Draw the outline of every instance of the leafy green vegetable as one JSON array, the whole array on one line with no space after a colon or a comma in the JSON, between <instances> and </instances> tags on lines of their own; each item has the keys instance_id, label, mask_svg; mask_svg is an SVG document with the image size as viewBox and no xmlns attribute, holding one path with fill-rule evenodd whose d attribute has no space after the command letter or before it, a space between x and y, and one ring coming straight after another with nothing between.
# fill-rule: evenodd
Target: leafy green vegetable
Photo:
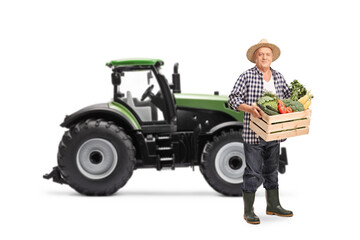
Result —
<instances>
[{"instance_id":1,"label":"leafy green vegetable","mask_svg":"<svg viewBox=\"0 0 360 240\"><path fill-rule=\"evenodd\" d=\"M257 104L264 112L270 115L274 115L279 113L277 109L278 109L277 105L277 101L278 97L274 94L270 92L266 91L264 91L264 93L262 97L258 99ZM268 106L276 111L271 110L268 108L265 107Z\"/></svg>"},{"instance_id":2,"label":"leafy green vegetable","mask_svg":"<svg viewBox=\"0 0 360 240\"><path fill-rule=\"evenodd\" d=\"M307 91L305 87L300 83L299 84L298 80L294 80L290 83L289 87L292 93L290 99L294 101L296 101L298 100L305 95L306 95Z\"/></svg>"},{"instance_id":3,"label":"leafy green vegetable","mask_svg":"<svg viewBox=\"0 0 360 240\"><path fill-rule=\"evenodd\" d=\"M286 105L284 106L292 108L293 111L296 112L304 111L304 106L298 101L294 101L290 99L282 99L282 102Z\"/></svg>"},{"instance_id":4,"label":"leafy green vegetable","mask_svg":"<svg viewBox=\"0 0 360 240\"><path fill-rule=\"evenodd\" d=\"M268 96L277 100L278 99L279 99L276 95L269 91L265 90L264 89L263 96Z\"/></svg>"},{"instance_id":5,"label":"leafy green vegetable","mask_svg":"<svg viewBox=\"0 0 360 240\"><path fill-rule=\"evenodd\" d=\"M257 105L263 110L261 111L263 111L268 115L277 115L280 114L276 111L274 111L268 108L271 106L267 105L266 107L260 104Z\"/></svg>"},{"instance_id":6,"label":"leafy green vegetable","mask_svg":"<svg viewBox=\"0 0 360 240\"><path fill-rule=\"evenodd\" d=\"M264 108L269 105L271 107L275 109L277 109L277 104L276 100L271 100L261 99L260 102L257 102L258 105L260 105Z\"/></svg>"},{"instance_id":7,"label":"leafy green vegetable","mask_svg":"<svg viewBox=\"0 0 360 240\"><path fill-rule=\"evenodd\" d=\"M272 111L277 112L278 112L278 109L276 108L271 107L270 105L266 105L266 108Z\"/></svg>"},{"instance_id":8,"label":"leafy green vegetable","mask_svg":"<svg viewBox=\"0 0 360 240\"><path fill-rule=\"evenodd\" d=\"M277 100L271 100L273 101L268 101L262 104L264 107L269 106L274 109L278 109L277 104Z\"/></svg>"},{"instance_id":9,"label":"leafy green vegetable","mask_svg":"<svg viewBox=\"0 0 360 240\"><path fill-rule=\"evenodd\" d=\"M272 101L275 99L273 98L268 96L264 96L260 98L259 99L257 102L257 103L262 105L263 104L267 102Z\"/></svg>"}]
</instances>

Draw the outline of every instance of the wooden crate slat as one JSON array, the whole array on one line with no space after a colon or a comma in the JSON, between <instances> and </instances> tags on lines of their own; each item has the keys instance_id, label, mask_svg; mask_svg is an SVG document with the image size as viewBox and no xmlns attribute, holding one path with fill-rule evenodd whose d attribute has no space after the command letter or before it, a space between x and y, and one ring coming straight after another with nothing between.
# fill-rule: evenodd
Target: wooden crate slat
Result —
<instances>
[{"instance_id":1,"label":"wooden crate slat","mask_svg":"<svg viewBox=\"0 0 360 240\"><path fill-rule=\"evenodd\" d=\"M308 134L309 132L309 127L305 127L305 128L290 130L290 131L275 133L271 134L267 134L265 139L264 140L268 141L279 140L281 139L293 137Z\"/></svg>"},{"instance_id":2,"label":"wooden crate slat","mask_svg":"<svg viewBox=\"0 0 360 240\"><path fill-rule=\"evenodd\" d=\"M280 123L276 124L268 125L268 131L266 132L273 132L285 129L295 129L301 127L305 127L310 125L310 118L308 118L306 119L293 121L291 122Z\"/></svg>"},{"instance_id":3,"label":"wooden crate slat","mask_svg":"<svg viewBox=\"0 0 360 240\"><path fill-rule=\"evenodd\" d=\"M281 130L288 129L293 129L310 125L310 118L288 122L278 123L271 124L267 124L262 120L258 118L255 118L251 117L251 121L252 121L267 133L269 133Z\"/></svg>"},{"instance_id":4,"label":"wooden crate slat","mask_svg":"<svg viewBox=\"0 0 360 240\"><path fill-rule=\"evenodd\" d=\"M297 119L309 117L311 116L311 110L309 109L305 110L307 111L289 113L285 114L274 115L270 116L265 113L262 111L261 110L262 116L263 120L270 124L272 123L285 121Z\"/></svg>"}]
</instances>

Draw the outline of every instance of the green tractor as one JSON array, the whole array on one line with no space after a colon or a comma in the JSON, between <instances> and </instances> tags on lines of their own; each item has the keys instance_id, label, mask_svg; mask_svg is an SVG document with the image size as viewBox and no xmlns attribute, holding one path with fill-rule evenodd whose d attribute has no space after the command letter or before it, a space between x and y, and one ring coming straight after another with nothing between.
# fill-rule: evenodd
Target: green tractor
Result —
<instances>
[{"instance_id":1,"label":"green tractor","mask_svg":"<svg viewBox=\"0 0 360 240\"><path fill-rule=\"evenodd\" d=\"M93 105L82 109L66 117L61 126L69 129L63 135L58 151L58 166L54 167L51 173L43 175L47 179L51 179L55 182L69 185L81 194L90 195L111 195L126 184L135 169L148 168L155 168L159 170L199 166L202 174L213 189L225 195L232 196L241 196L244 170L246 165L241 133L242 128L243 112L236 112L229 108L227 96L221 96L216 92L212 95L190 94L181 93L178 64L174 64L174 72L172 76L173 83L169 84L165 76L160 73L160 69L164 62L158 59L124 59L109 62L105 64L112 69L111 79L114 89L112 102ZM284 173L287 162L286 150L282 148L279 171Z\"/></svg>"}]
</instances>

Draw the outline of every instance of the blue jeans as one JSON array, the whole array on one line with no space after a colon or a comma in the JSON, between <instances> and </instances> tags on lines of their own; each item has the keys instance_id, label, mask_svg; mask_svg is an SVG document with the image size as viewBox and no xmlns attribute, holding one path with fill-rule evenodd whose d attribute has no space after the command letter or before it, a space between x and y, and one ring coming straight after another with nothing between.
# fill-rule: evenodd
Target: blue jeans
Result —
<instances>
[{"instance_id":1,"label":"blue jeans","mask_svg":"<svg viewBox=\"0 0 360 240\"><path fill-rule=\"evenodd\" d=\"M268 190L274 189L278 189L278 169L279 161L280 143L275 141L267 142L260 138L260 144L250 144L244 143L245 156L246 160L246 166L243 178L243 191L252 193L256 192L257 188L263 183L264 188Z\"/></svg>"}]
</instances>

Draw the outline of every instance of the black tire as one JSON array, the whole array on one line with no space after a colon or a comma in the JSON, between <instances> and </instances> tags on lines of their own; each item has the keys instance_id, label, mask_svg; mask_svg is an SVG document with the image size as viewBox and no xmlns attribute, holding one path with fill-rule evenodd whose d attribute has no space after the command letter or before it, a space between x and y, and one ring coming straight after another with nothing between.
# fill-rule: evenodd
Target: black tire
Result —
<instances>
[{"instance_id":1,"label":"black tire","mask_svg":"<svg viewBox=\"0 0 360 240\"><path fill-rule=\"evenodd\" d=\"M243 140L239 131L230 130L229 132L222 132L219 136L215 136L212 142L207 143L204 148L202 156L202 162L200 166L200 169L204 177L208 183L213 189L222 194L228 196L242 196L242 186L244 170L246 166L243 144Z\"/></svg>"},{"instance_id":2,"label":"black tire","mask_svg":"<svg viewBox=\"0 0 360 240\"><path fill-rule=\"evenodd\" d=\"M79 123L64 134L59 146L58 157L58 165L63 177L68 184L77 191L82 194L93 196L111 195L124 186L132 174L135 164L135 149L129 136L125 133L123 129L117 126L113 122L109 122L102 120L92 120L90 119Z\"/></svg>"}]
</instances>

